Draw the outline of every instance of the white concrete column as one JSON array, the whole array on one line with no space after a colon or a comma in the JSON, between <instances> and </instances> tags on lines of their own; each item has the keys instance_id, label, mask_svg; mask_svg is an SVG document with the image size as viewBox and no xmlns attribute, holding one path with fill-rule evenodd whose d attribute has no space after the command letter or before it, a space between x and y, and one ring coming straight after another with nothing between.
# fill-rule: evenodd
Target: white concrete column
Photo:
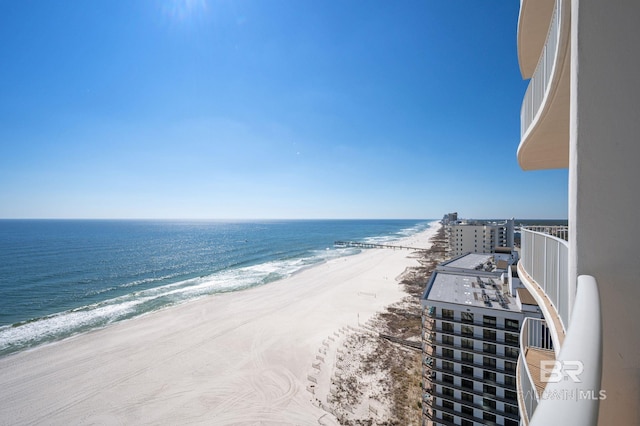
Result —
<instances>
[{"instance_id":1,"label":"white concrete column","mask_svg":"<svg viewBox=\"0 0 640 426\"><path fill-rule=\"evenodd\" d=\"M578 275L592 275L597 279L601 300L603 331L603 366L602 387L608 398L600 403L599 425L640 424L640 292L640 228L637 223L640 212L640 43L640 1L572 0L570 166L569 172L570 280L575 283Z\"/></svg>"}]
</instances>

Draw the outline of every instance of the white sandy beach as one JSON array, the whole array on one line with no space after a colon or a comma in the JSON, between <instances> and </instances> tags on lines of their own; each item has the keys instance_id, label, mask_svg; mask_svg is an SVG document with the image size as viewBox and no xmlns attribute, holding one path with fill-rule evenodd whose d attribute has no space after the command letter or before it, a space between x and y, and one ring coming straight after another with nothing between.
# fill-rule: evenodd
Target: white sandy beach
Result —
<instances>
[{"instance_id":1,"label":"white sandy beach","mask_svg":"<svg viewBox=\"0 0 640 426\"><path fill-rule=\"evenodd\" d=\"M337 259L301 272L287 279L249 290L212 296L170 308L59 342L0 359L0 425L40 424L227 424L286 424L305 425L334 424L335 418L312 403L313 396L307 389L314 361L325 340L339 329L364 323L376 313L405 295L395 279L409 266L416 266L417 262L407 250L373 249L354 256ZM427 231L402 241L402 245L427 249L438 226L433 226Z\"/></svg>"}]
</instances>

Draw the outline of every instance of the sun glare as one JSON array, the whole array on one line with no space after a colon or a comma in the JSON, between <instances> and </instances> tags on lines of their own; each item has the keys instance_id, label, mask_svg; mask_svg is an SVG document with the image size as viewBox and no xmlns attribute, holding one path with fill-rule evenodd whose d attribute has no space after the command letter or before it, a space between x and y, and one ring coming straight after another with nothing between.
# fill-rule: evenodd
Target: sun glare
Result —
<instances>
[{"instance_id":1,"label":"sun glare","mask_svg":"<svg viewBox=\"0 0 640 426\"><path fill-rule=\"evenodd\" d=\"M179 21L184 21L202 15L207 9L207 0L168 0L164 5L164 13L174 20Z\"/></svg>"}]
</instances>

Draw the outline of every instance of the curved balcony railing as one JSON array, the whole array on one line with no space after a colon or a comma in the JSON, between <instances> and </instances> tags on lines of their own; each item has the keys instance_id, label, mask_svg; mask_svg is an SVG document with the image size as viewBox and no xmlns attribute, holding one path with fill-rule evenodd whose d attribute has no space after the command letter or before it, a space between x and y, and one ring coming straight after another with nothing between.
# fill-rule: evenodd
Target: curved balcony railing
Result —
<instances>
[{"instance_id":1,"label":"curved balcony railing","mask_svg":"<svg viewBox=\"0 0 640 426\"><path fill-rule=\"evenodd\" d=\"M542 383L539 377L534 376L534 367L537 374L539 370L539 367L530 365L531 362L537 362L544 357L540 356L533 356L532 352L536 350L540 353L548 353L554 360L552 340L547 327L545 320L533 318L526 318L523 323L520 336L520 353L518 361L517 383L518 389L519 404L522 418L526 426L536 409L542 395Z\"/></svg>"},{"instance_id":2,"label":"curved balcony railing","mask_svg":"<svg viewBox=\"0 0 640 426\"><path fill-rule=\"evenodd\" d=\"M600 399L606 399L606 391L600 389L602 369L602 329L599 293L596 280L590 276L579 276L578 281L575 302L567 335L556 359L547 361L544 365L538 360L538 366L523 353L519 361L518 392L522 417L524 425L537 426L556 424L572 424L588 426L597 426ZM537 343L543 346L550 340L542 326L537 329L539 320L525 320L532 327L524 327L521 336L521 345L527 350ZM542 390L536 390L536 379L543 384ZM537 366L539 378L531 374Z\"/></svg>"},{"instance_id":3,"label":"curved balcony railing","mask_svg":"<svg viewBox=\"0 0 640 426\"><path fill-rule=\"evenodd\" d=\"M562 323L562 331L566 331L569 323L569 318L571 311L572 296L575 292L575 286L570 284L568 278L568 244L566 240L568 236L568 227L522 227L521 232L521 264L526 272L537 284L548 297L556 311Z\"/></svg>"},{"instance_id":4,"label":"curved balcony railing","mask_svg":"<svg viewBox=\"0 0 640 426\"><path fill-rule=\"evenodd\" d=\"M568 226L549 226L539 225L537 226L527 226L522 228L527 230L547 234L556 237L568 242L569 230Z\"/></svg>"},{"instance_id":5,"label":"curved balcony railing","mask_svg":"<svg viewBox=\"0 0 640 426\"><path fill-rule=\"evenodd\" d=\"M543 102L551 77L560 41L560 26L562 15L561 0L556 0L554 8L553 15L544 47L539 60L524 97L521 109L521 138L523 137L531 125Z\"/></svg>"}]
</instances>

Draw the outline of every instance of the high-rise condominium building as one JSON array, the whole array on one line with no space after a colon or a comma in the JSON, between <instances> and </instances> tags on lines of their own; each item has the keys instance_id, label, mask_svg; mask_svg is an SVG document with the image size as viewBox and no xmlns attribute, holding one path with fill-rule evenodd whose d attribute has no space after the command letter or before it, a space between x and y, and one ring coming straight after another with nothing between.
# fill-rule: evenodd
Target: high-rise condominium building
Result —
<instances>
[{"instance_id":1,"label":"high-rise condominium building","mask_svg":"<svg viewBox=\"0 0 640 426\"><path fill-rule=\"evenodd\" d=\"M492 424L497 425L518 426L520 420L516 387L517 362L519 355L519 330L526 318L541 318L540 310L525 288L513 288L510 265L516 257L508 254L467 254L440 264L431 276L421 301L423 308L423 425L460 425L471 426Z\"/></svg>"},{"instance_id":2,"label":"high-rise condominium building","mask_svg":"<svg viewBox=\"0 0 640 426\"><path fill-rule=\"evenodd\" d=\"M638 242L640 234L635 224L640 206L640 165L640 81L637 76L640 65L640 25L640 1L565 0L521 0L517 37L518 55L522 76L530 81L521 108L521 138L517 154L519 165L526 170L568 168L568 235L566 241L551 229L523 229L518 275L542 310L544 320L525 320L521 333L517 378L520 413L523 425L640 425L640 334L635 313L640 299Z\"/></svg>"},{"instance_id":3,"label":"high-rise condominium building","mask_svg":"<svg viewBox=\"0 0 640 426\"><path fill-rule=\"evenodd\" d=\"M445 232L448 242L447 248L449 256L453 257L468 253L491 253L495 251L496 247L513 247L514 243L514 220L510 219L502 222L484 221L462 221L458 220L450 222L445 225Z\"/></svg>"}]
</instances>

